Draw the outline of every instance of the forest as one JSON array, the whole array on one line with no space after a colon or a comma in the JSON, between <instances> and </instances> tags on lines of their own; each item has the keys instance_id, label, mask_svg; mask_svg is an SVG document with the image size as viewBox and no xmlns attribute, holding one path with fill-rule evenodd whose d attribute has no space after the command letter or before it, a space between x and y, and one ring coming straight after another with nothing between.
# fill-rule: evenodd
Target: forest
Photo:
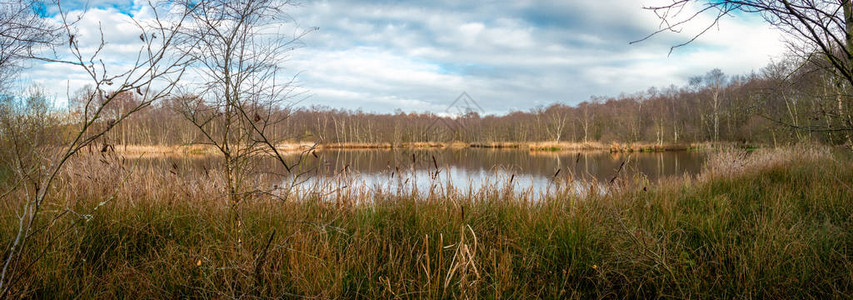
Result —
<instances>
[{"instance_id":1,"label":"forest","mask_svg":"<svg viewBox=\"0 0 853 300\"><path fill-rule=\"evenodd\" d=\"M419 112L386 114L343 110L320 106L305 107L290 105L276 107L272 114L269 133L281 141L331 143L389 143L397 145L406 143L435 142L489 143L496 142L580 142L670 144L708 142L729 142L744 145L783 145L812 142L834 145L850 145L851 103L845 100L847 83L838 80L831 69L819 62L790 59L771 64L750 74L728 76L717 68L691 78L687 86L652 87L644 91L612 97L593 97L576 105L557 103L527 111L516 111L501 115L481 115L475 111L453 116ZM204 136L181 113L182 98L168 98L144 107L113 129L101 142L112 145L190 145L204 142ZM104 123L141 103L139 95L128 90L105 106ZM83 104L73 102L67 109L67 117L81 114Z\"/></svg>"}]
</instances>

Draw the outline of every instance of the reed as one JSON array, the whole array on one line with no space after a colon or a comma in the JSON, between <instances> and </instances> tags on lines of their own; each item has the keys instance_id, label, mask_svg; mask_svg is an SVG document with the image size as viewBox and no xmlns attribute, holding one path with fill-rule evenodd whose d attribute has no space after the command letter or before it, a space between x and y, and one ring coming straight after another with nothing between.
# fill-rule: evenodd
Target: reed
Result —
<instances>
[{"instance_id":1,"label":"reed","mask_svg":"<svg viewBox=\"0 0 853 300\"><path fill-rule=\"evenodd\" d=\"M588 151L605 150L610 149L605 144L598 142L576 142L578 143L570 142L539 142L535 143L529 143L528 148L532 151Z\"/></svg>"},{"instance_id":2,"label":"reed","mask_svg":"<svg viewBox=\"0 0 853 300\"><path fill-rule=\"evenodd\" d=\"M212 147L214 146L204 145L122 145L103 148L90 152L104 151L102 152L114 152L131 157L135 157L140 155L153 156L174 156L197 155L215 154L217 150Z\"/></svg>"},{"instance_id":3,"label":"reed","mask_svg":"<svg viewBox=\"0 0 853 300\"><path fill-rule=\"evenodd\" d=\"M511 193L496 184L479 190L457 190L449 181L430 191L373 193L346 191L334 197L304 189L286 198L247 193L237 213L244 226L238 237L230 224L227 200L221 191L224 180L206 166L175 165L156 160L136 161L118 156L96 154L77 156L58 184L46 210L58 214L66 210L91 213L91 217L75 217L71 212L51 223L49 218L34 228L46 228L24 253L16 282L10 296L40 298L209 298L271 297L362 298L590 298L594 297L759 298L844 298L853 293L853 217L853 161L849 154L829 149L788 148L779 150L735 151L715 153L703 174L695 178L673 178L654 184L626 177L614 184L586 182L590 189L603 191L582 196L571 188L554 189L536 201L528 192ZM0 241L10 240L16 202L12 196L0 203ZM259 173L249 184L263 187L280 179ZM555 174L555 184L573 182L570 174ZM323 188L342 189L329 183Z\"/></svg>"},{"instance_id":4,"label":"reed","mask_svg":"<svg viewBox=\"0 0 853 300\"><path fill-rule=\"evenodd\" d=\"M468 143L455 141L447 143L439 142L383 143L320 143L316 144L309 142L287 142L275 145L279 152L292 154L303 152L311 148L339 150L349 150L400 149L449 148L457 149L468 148L513 149L524 149L534 152L563 152L592 151L629 152L697 151L704 150L719 150L752 149L752 146L733 143L721 143L713 144L708 142L702 143L675 144L637 143L615 143L607 144L599 142L480 142ZM135 157L143 154L149 157L153 156L172 157L191 155L215 155L219 153L212 145L194 144L188 145L121 145L107 149L128 157ZM93 148L92 153L99 150Z\"/></svg>"},{"instance_id":5,"label":"reed","mask_svg":"<svg viewBox=\"0 0 853 300\"><path fill-rule=\"evenodd\" d=\"M477 143L470 143L468 147L475 148L523 148L527 143L515 142L479 142Z\"/></svg>"},{"instance_id":6,"label":"reed","mask_svg":"<svg viewBox=\"0 0 853 300\"><path fill-rule=\"evenodd\" d=\"M450 147L463 148L467 147L467 144L458 142L452 143L427 142L426 142L414 142L410 143L402 143L396 146L403 148L439 148Z\"/></svg>"},{"instance_id":7,"label":"reed","mask_svg":"<svg viewBox=\"0 0 853 300\"><path fill-rule=\"evenodd\" d=\"M393 144L389 143L326 143L322 144L318 144L318 148L325 149L388 149L393 148Z\"/></svg>"},{"instance_id":8,"label":"reed","mask_svg":"<svg viewBox=\"0 0 853 300\"><path fill-rule=\"evenodd\" d=\"M663 143L665 144L636 142L630 143L621 143L615 142L608 144L600 142L533 142L528 144L529 151L554 151L558 152L567 151L573 152L580 151L609 151L613 153L622 152L653 152L676 151L689 151L719 149L739 149L746 148L733 143L718 143L718 145L713 145L710 143L697 143L681 144Z\"/></svg>"},{"instance_id":9,"label":"reed","mask_svg":"<svg viewBox=\"0 0 853 300\"><path fill-rule=\"evenodd\" d=\"M192 144L190 145L121 145L96 149L88 152L113 152L125 157L137 157L141 156L150 157L173 157L221 155L221 154L213 145L203 144ZM299 153L311 148L314 144L306 143L283 143L276 146L277 150L284 153ZM262 147L258 147L259 151L267 151Z\"/></svg>"}]
</instances>

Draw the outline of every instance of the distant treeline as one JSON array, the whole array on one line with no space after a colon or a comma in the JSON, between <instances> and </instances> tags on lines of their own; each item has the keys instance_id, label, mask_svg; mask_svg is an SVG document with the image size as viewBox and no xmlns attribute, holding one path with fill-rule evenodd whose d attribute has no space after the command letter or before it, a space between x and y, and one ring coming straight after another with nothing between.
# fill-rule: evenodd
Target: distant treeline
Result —
<instances>
[{"instance_id":1,"label":"distant treeline","mask_svg":"<svg viewBox=\"0 0 853 300\"><path fill-rule=\"evenodd\" d=\"M380 114L316 106L308 108L275 108L267 111L279 121L266 129L291 141L318 141L324 143L394 143L429 142L517 142L540 141L569 142L636 142L669 144L716 141L756 144L780 144L807 141L816 141L831 144L850 143L851 114L850 87L820 63L789 61L771 63L758 72L746 75L728 76L717 69L689 79L689 85L651 88L646 91L614 97L594 97L575 106L559 103L526 111L515 111L502 116L488 115L482 116L475 112L454 118L428 113L406 113ZM148 107L133 115L105 137L107 144L151 144L170 145L204 142L203 134L180 113L181 98L174 98ZM128 93L107 107L114 113L120 113L123 107L132 107L137 95ZM72 112L79 114L79 108L72 106ZM109 110L104 119L109 120Z\"/></svg>"}]
</instances>

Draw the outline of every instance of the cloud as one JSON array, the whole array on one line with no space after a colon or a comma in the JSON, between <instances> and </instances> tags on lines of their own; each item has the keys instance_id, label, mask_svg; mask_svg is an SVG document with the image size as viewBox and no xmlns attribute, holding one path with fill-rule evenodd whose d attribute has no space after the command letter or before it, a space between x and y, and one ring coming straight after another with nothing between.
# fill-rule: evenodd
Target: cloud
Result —
<instances>
[{"instance_id":1,"label":"cloud","mask_svg":"<svg viewBox=\"0 0 853 300\"><path fill-rule=\"evenodd\" d=\"M642 9L643 4L635 1L521 1L437 2L427 5L414 1L327 1L309 2L292 13L306 25L319 26L321 30L305 39L307 56L322 58L334 54L335 59L309 59L298 65L311 75L304 80L304 88L321 87L326 90L358 91L362 98L345 104L319 94L306 102L321 103L331 101L343 107L387 112L392 108L373 100L391 96L422 101L439 107L448 103L463 91L467 91L490 111L500 113L558 102L575 104L594 95L613 95L673 84L684 84L689 76L703 73L715 67L731 74L747 73L762 67L773 57L780 55L783 49L779 34L759 19L740 16L727 19L688 46L680 48L668 56L669 48L687 40L711 21L703 17L686 26L681 34L665 33L638 44L627 44L656 30L659 22L653 13ZM397 107L407 109L401 102Z\"/></svg>"},{"instance_id":2,"label":"cloud","mask_svg":"<svg viewBox=\"0 0 853 300\"><path fill-rule=\"evenodd\" d=\"M713 20L702 17L686 25L681 34L665 33L638 44L628 44L656 30L659 23L654 14L641 8L645 3L630 0L528 1L409 1L319 0L304 2L288 11L295 27L308 28L316 26L320 28L302 39L303 46L292 53L292 59L281 64L290 72L284 76L299 74L299 86L311 97L298 103L304 106L317 105L380 112L392 112L396 110L442 112L462 91L467 91L487 112L499 114L558 102L576 104L594 95L610 96L642 90L653 86L685 85L687 77L718 68L729 74L740 74L759 69L785 51L779 34L757 16L738 16L727 18L693 43L668 55L670 46L686 41ZM137 46L128 17L145 18L144 5L114 0L101 3L87 14L85 30L89 36L100 22L111 47L109 54L118 57L132 57ZM47 73L48 64L31 69L30 77L42 82L63 82L78 75Z\"/></svg>"},{"instance_id":3,"label":"cloud","mask_svg":"<svg viewBox=\"0 0 853 300\"><path fill-rule=\"evenodd\" d=\"M79 47L80 53L83 61L89 64L93 63L98 65L96 76L115 76L125 71L136 59L143 45L139 37L141 31L134 22L132 17L120 11L111 5L104 8L88 7L86 11L80 10L68 10L68 19L76 22L76 26L72 30L74 40ZM36 84L41 86L60 103L64 103L68 96L93 81L90 75L78 65L56 62L36 62L31 63L21 76L22 85ZM55 51L43 51L40 55L54 59L69 61L77 61L70 51L67 40L63 40ZM60 25L62 21L58 15L54 15L47 20L56 25ZM100 65L106 66L107 73L103 75Z\"/></svg>"}]
</instances>

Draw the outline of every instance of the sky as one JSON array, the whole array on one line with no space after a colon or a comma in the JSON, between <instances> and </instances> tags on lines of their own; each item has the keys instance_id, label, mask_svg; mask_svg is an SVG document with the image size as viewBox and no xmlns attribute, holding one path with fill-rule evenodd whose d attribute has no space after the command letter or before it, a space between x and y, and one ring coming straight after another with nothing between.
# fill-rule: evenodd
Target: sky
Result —
<instances>
[{"instance_id":1,"label":"sky","mask_svg":"<svg viewBox=\"0 0 853 300\"><path fill-rule=\"evenodd\" d=\"M587 0L497 1L317 0L302 0L287 10L294 31L310 31L281 65L286 71L285 76L297 75L297 84L302 94L295 106L317 106L388 114L397 111L442 113L464 91L488 114L502 114L520 110L524 111L556 103L574 105L595 96L613 96L673 85L685 85L688 78L718 68L730 75L756 72L773 60L781 59L785 51L782 36L758 16L738 15L726 18L691 44L669 53L670 47L688 40L711 20L705 17L694 20L679 33L665 33L639 43L629 44L658 29L659 19L643 7L673 0ZM104 54L117 59L111 62L119 65L134 58L140 44L131 18L144 19L152 16L141 1L93 0L88 2L80 27L80 38L95 44L99 23L108 44ZM35 63L22 73L22 81L40 84L59 100L86 83L85 75L71 66L54 63ZM82 10L84 5L69 1L69 8Z\"/></svg>"}]
</instances>

